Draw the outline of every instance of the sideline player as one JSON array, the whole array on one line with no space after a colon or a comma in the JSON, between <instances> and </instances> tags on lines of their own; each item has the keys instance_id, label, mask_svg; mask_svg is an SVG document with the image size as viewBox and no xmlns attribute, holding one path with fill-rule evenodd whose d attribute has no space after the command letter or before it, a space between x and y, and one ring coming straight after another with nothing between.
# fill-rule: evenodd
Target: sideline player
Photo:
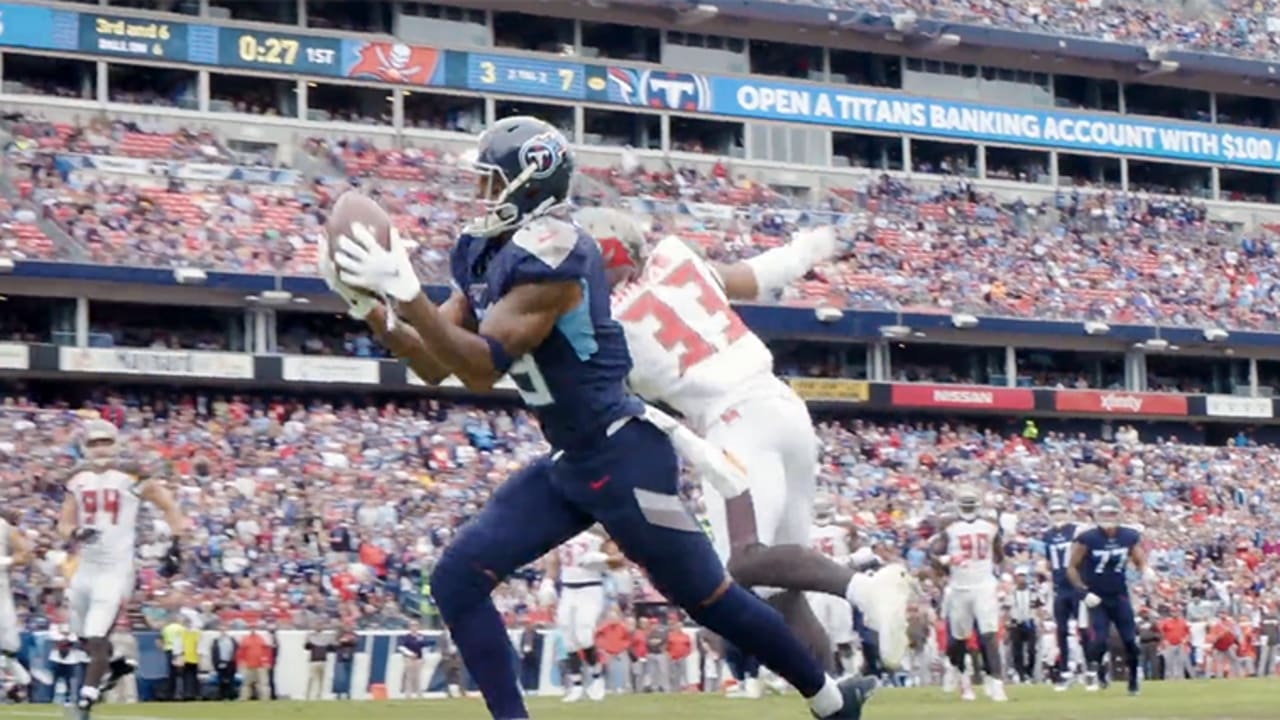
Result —
<instances>
[{"instance_id":1,"label":"sideline player","mask_svg":"<svg viewBox=\"0 0 1280 720\"><path fill-rule=\"evenodd\" d=\"M1003 670L998 637L999 625L998 586L996 568L1003 558L1002 538L998 524L980 516L982 503L978 492L971 487L963 487L956 494L958 517L946 525L932 543L932 549L938 565L948 569L948 582L944 605L949 635L946 652L952 666L959 672L963 699L972 700L973 695L965 665L968 638L976 626L985 674L984 693L995 702L1007 702L1003 681Z\"/></svg>"},{"instance_id":2,"label":"sideline player","mask_svg":"<svg viewBox=\"0 0 1280 720\"><path fill-rule=\"evenodd\" d=\"M566 654L565 692L564 703L580 702L584 696L593 701L603 701L606 691L600 656L594 645L597 627L605 612L606 600L604 585L608 568L621 565L624 558L614 542L608 539L598 527L592 527L576 536L549 554L545 575L538 593L542 602L556 602L556 584L560 587L556 616L556 626ZM589 675L584 682L584 672Z\"/></svg>"},{"instance_id":3,"label":"sideline player","mask_svg":"<svg viewBox=\"0 0 1280 720\"><path fill-rule=\"evenodd\" d=\"M573 219L599 243L614 285L613 312L622 326L635 364L628 377L629 387L646 400L668 406L682 414L696 433L737 460L746 471L746 492L736 497L721 491L726 501L706 503L715 548L736 581L754 589L778 608L794 631L831 666L831 641L802 591L811 591L837 597L852 624L851 605L861 610L880 635L887 664L899 667L907 651L906 609L910 586L904 566L893 564L873 577L861 574L811 548L819 446L807 408L792 388L773 374L773 354L739 317L728 301L765 299L836 254L836 239L831 227L797 232L790 243L744 261L727 264L707 261L678 237L668 236L651 248L632 215L612 208L582 208Z\"/></svg>"},{"instance_id":4,"label":"sideline player","mask_svg":"<svg viewBox=\"0 0 1280 720\"><path fill-rule=\"evenodd\" d=\"M15 690L28 691L32 678L26 667L19 661L17 654L20 649L20 639L18 622L9 575L10 568L23 565L31 559L31 545L18 528L0 515L0 673L7 673L12 680Z\"/></svg>"},{"instance_id":5,"label":"sideline player","mask_svg":"<svg viewBox=\"0 0 1280 720\"><path fill-rule=\"evenodd\" d=\"M1055 496L1050 499L1048 513L1052 525L1043 535L1044 549L1052 575L1053 609L1056 641L1059 652L1054 668L1055 691L1064 691L1068 689L1073 675L1070 666L1070 625L1079 619L1080 596L1068 577L1068 568L1074 541L1084 528L1070 520L1070 506L1064 497Z\"/></svg>"},{"instance_id":6,"label":"sideline player","mask_svg":"<svg viewBox=\"0 0 1280 720\"><path fill-rule=\"evenodd\" d=\"M94 419L86 424L82 450L87 463L75 469L67 483L58 529L63 538L74 541L79 547L78 563L69 585L70 631L82 640L89 659L77 706L82 716L86 717L103 692L134 668L122 658L112 662L109 636L120 611L134 590L134 560L138 512L142 501L150 502L162 512L171 532L179 536L185 528L185 521L175 501L163 487L117 459L120 446L117 427L106 420Z\"/></svg>"},{"instance_id":7,"label":"sideline player","mask_svg":"<svg viewBox=\"0 0 1280 720\"><path fill-rule=\"evenodd\" d=\"M1148 566L1140 532L1134 528L1121 525L1122 506L1115 496L1105 496L1099 502L1095 515L1097 524L1081 533L1075 540L1067 573L1071 583L1080 593L1089 615L1090 635L1086 656L1091 674L1086 689L1092 691L1109 684L1107 665L1102 660L1107 651L1111 626L1115 627L1124 646L1128 670L1128 693L1136 696L1139 691L1138 671L1140 659L1136 622L1127 584L1127 571L1130 561L1142 575L1144 582L1151 584L1155 578L1154 570Z\"/></svg>"},{"instance_id":8,"label":"sideline player","mask_svg":"<svg viewBox=\"0 0 1280 720\"><path fill-rule=\"evenodd\" d=\"M598 521L628 557L647 571L655 586L702 625L761 658L801 692L818 718L857 718L875 683L861 678L836 684L773 611L728 578L712 547L679 498L677 461L670 436L645 419L644 404L624 388L631 361L621 329L611 317L603 260L596 242L557 216L568 200L574 160L566 139L552 126L533 117L515 116L493 123L479 138L475 163L482 174L478 190L487 212L467 227L451 251L453 293L439 308L427 299L397 232L386 248L359 218L341 221L341 197L329 224L339 276L321 269L344 298L365 291L395 303L394 314L363 310L367 321L392 320L389 345L425 382L436 383L453 374L471 391L486 391L509 373L554 451L511 475L446 549L431 574L432 597L494 719L515 720L529 717L511 663L492 661L510 654L510 644L490 595L498 582ZM397 323L413 329L393 334Z\"/></svg>"}]
</instances>

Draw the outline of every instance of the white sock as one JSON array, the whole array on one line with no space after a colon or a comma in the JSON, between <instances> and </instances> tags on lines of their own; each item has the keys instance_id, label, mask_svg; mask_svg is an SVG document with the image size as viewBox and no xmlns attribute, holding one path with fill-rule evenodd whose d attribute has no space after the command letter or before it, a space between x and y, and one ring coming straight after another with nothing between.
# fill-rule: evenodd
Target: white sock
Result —
<instances>
[{"instance_id":1,"label":"white sock","mask_svg":"<svg viewBox=\"0 0 1280 720\"><path fill-rule=\"evenodd\" d=\"M837 712L842 708L844 703L843 696L834 679L827 675L824 684L816 694L808 699L809 704L814 714L821 718L827 717Z\"/></svg>"}]
</instances>

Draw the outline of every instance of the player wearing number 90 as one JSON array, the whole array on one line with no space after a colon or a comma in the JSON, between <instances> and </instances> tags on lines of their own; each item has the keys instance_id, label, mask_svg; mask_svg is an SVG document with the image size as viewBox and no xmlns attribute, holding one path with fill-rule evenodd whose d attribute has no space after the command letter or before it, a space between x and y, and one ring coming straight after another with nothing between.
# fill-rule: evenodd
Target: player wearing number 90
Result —
<instances>
[{"instance_id":1,"label":"player wearing number 90","mask_svg":"<svg viewBox=\"0 0 1280 720\"><path fill-rule=\"evenodd\" d=\"M907 604L910 588L903 565L885 567L873 576L861 574L811 548L819 442L803 399L773 373L773 355L730 306L729 301L767 298L836 254L837 239L829 226L797 232L790 243L745 261L728 264L707 261L676 236L667 236L651 248L635 218L615 208L585 208L575 213L574 220L598 241L613 283L613 314L622 325L634 364L627 381L644 400L665 404L681 413L695 432L736 459L746 471L745 493L706 505L714 546L735 580L753 588L782 612L791 627L825 658L834 658L828 635L814 613L828 602L837 606L833 613L852 619L850 604L862 611L877 632L885 664L898 668L907 653Z\"/></svg>"},{"instance_id":2,"label":"player wearing number 90","mask_svg":"<svg viewBox=\"0 0 1280 720\"><path fill-rule=\"evenodd\" d=\"M1115 496L1106 496L1100 500L1095 513L1097 525L1079 534L1074 543L1068 574L1069 581L1083 595L1083 602L1088 609L1091 635L1085 654L1091 669L1096 672L1096 684L1091 680L1086 689L1094 690L1107 684L1106 665L1101 661L1107 650L1110 627L1114 625L1124 645L1128 667L1128 689L1131 694L1138 693L1139 650L1135 617L1128 590L1127 571L1130 562L1142 573L1145 583L1154 580L1154 572L1147 566L1145 552L1141 546L1141 533L1137 529L1119 524L1123 508Z\"/></svg>"},{"instance_id":3,"label":"player wearing number 90","mask_svg":"<svg viewBox=\"0 0 1280 720\"><path fill-rule=\"evenodd\" d=\"M599 521L626 556L645 568L655 585L701 624L756 655L805 695L818 718L858 718L875 681L853 680L837 685L769 607L728 579L713 549L677 496L678 468L671 438L647 419L645 404L624 388L631 363L623 333L612 317L604 262L596 242L558 215L568 201L574 157L560 132L539 119L521 116L497 121L480 136L475 160L485 214L469 224L451 252L452 295L440 309L427 300L397 234L386 248L369 233L335 238L337 277L324 271L333 289L351 299L353 286L394 301L411 330L382 336L429 383L455 374L470 390L486 390L510 372L525 403L534 411L553 452L510 476L440 557L431 576L432 597L494 719L513 720L528 717L510 657L510 642L489 594L508 575Z\"/></svg>"}]
</instances>

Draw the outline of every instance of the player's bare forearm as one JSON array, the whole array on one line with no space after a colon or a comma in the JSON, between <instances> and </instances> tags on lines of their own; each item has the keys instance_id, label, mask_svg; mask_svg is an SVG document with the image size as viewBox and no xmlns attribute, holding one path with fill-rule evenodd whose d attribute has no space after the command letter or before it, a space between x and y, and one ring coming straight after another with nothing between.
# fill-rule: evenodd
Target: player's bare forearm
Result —
<instances>
[{"instance_id":1,"label":"player's bare forearm","mask_svg":"<svg viewBox=\"0 0 1280 720\"><path fill-rule=\"evenodd\" d=\"M516 286L489 310L475 333L451 323L422 295L400 307L404 316L439 360L471 391L488 391L506 373L512 362L536 348L550 333L561 316L577 304L581 296L581 287L577 281L534 283Z\"/></svg>"},{"instance_id":2,"label":"player's bare forearm","mask_svg":"<svg viewBox=\"0 0 1280 720\"><path fill-rule=\"evenodd\" d=\"M399 306L401 314L417 333L424 346L431 348L431 353L445 372L445 376L454 375L470 390L489 390L504 373L494 367L487 342L479 335L449 323L432 303L421 293L412 301Z\"/></svg>"},{"instance_id":3,"label":"player's bare forearm","mask_svg":"<svg viewBox=\"0 0 1280 720\"><path fill-rule=\"evenodd\" d=\"M1145 550L1141 545L1136 545L1130 550L1129 557L1136 570L1142 573L1146 572L1148 565Z\"/></svg>"},{"instance_id":4,"label":"player's bare forearm","mask_svg":"<svg viewBox=\"0 0 1280 720\"><path fill-rule=\"evenodd\" d=\"M747 263L740 261L732 264L714 263L713 267L721 280L722 287L727 297L734 300L756 300L760 294L760 289L755 273Z\"/></svg>"},{"instance_id":5,"label":"player's bare forearm","mask_svg":"<svg viewBox=\"0 0 1280 720\"><path fill-rule=\"evenodd\" d=\"M141 498L155 506L163 514L171 532L178 537L182 537L187 529L187 521L173 496L157 481L151 481L146 484L140 494Z\"/></svg>"},{"instance_id":6,"label":"player's bare forearm","mask_svg":"<svg viewBox=\"0 0 1280 720\"><path fill-rule=\"evenodd\" d=\"M76 530L77 522L77 509L74 500L69 493L64 500L57 528L58 535L64 540L70 540Z\"/></svg>"},{"instance_id":7,"label":"player's bare forearm","mask_svg":"<svg viewBox=\"0 0 1280 720\"><path fill-rule=\"evenodd\" d=\"M429 350L413 327L403 322L394 322L390 330L387 329L386 312L384 308L377 308L365 319L376 339L407 365L418 378L431 385L437 385L452 374Z\"/></svg>"}]
</instances>

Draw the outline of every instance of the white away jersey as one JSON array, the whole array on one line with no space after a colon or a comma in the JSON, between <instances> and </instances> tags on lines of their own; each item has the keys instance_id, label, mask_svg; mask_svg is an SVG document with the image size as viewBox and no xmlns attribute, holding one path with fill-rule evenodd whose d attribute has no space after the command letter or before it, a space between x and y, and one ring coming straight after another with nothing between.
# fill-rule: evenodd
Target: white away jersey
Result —
<instances>
[{"instance_id":1,"label":"white away jersey","mask_svg":"<svg viewBox=\"0 0 1280 720\"><path fill-rule=\"evenodd\" d=\"M949 585L958 588L971 588L996 585L993 551L998 535L998 526L990 520L980 518L973 520L956 519L946 527L947 553L950 559Z\"/></svg>"},{"instance_id":2,"label":"white away jersey","mask_svg":"<svg viewBox=\"0 0 1280 720\"><path fill-rule=\"evenodd\" d=\"M827 557L837 560L843 560L851 554L848 529L840 525L834 524L814 525L811 531L811 546Z\"/></svg>"},{"instance_id":3,"label":"white away jersey","mask_svg":"<svg viewBox=\"0 0 1280 720\"><path fill-rule=\"evenodd\" d=\"M722 412L732 406L755 382L780 383L772 374L773 359L770 351L733 311L714 270L679 238L667 237L654 248L637 282L625 286L613 297L613 314L623 327L634 366L628 378L631 389L645 399L665 403L682 414L696 428L703 430Z\"/></svg>"},{"instance_id":4,"label":"white away jersey","mask_svg":"<svg viewBox=\"0 0 1280 720\"><path fill-rule=\"evenodd\" d=\"M75 501L77 512L77 527L91 527L100 531L97 539L81 547L79 553L81 563L102 564L127 564L130 568L134 555L137 520L140 504L138 480L132 475L115 469L108 469L104 471L84 470L76 472L68 482L68 489Z\"/></svg>"},{"instance_id":5,"label":"white away jersey","mask_svg":"<svg viewBox=\"0 0 1280 720\"><path fill-rule=\"evenodd\" d=\"M605 539L592 531L584 531L559 547L560 567L560 582L574 584L603 582L605 575L604 565L585 564L589 555L602 552Z\"/></svg>"}]
</instances>

